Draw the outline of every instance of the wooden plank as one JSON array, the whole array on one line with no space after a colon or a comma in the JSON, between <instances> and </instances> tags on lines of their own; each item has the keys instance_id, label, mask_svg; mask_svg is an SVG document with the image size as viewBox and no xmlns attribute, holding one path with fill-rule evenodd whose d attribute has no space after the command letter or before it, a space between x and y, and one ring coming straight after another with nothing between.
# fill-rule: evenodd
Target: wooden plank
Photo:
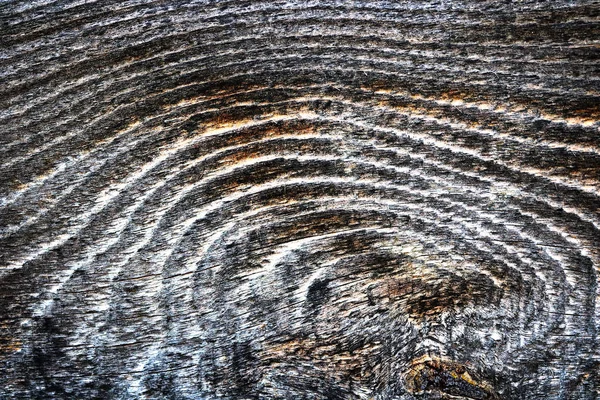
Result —
<instances>
[{"instance_id":1,"label":"wooden plank","mask_svg":"<svg viewBox=\"0 0 600 400\"><path fill-rule=\"evenodd\" d=\"M600 392L599 307L600 226L599 9L598 2L388 1L142 1L0 1L0 399L597 399Z\"/></svg>"}]
</instances>

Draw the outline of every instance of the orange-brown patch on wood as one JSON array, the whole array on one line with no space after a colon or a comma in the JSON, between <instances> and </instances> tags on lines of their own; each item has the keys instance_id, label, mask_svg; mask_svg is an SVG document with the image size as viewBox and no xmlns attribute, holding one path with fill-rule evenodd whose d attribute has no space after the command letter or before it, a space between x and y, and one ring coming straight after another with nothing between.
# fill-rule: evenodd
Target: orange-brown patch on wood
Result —
<instances>
[{"instance_id":1,"label":"orange-brown patch on wood","mask_svg":"<svg viewBox=\"0 0 600 400\"><path fill-rule=\"evenodd\" d=\"M412 320L420 320L446 312L458 310L470 304L480 304L490 302L494 294L487 286L483 287L465 280L438 276L431 272L416 270L402 277L386 277L377 281L369 293L375 302L388 302L402 308Z\"/></svg>"},{"instance_id":2,"label":"orange-brown patch on wood","mask_svg":"<svg viewBox=\"0 0 600 400\"><path fill-rule=\"evenodd\" d=\"M498 399L498 397L489 383L480 378L471 370L466 365L451 361L429 356L423 356L413 361L405 376L405 381L407 389L414 395L427 395L432 392L440 392L443 394L451 396L460 396L460 398L487 399Z\"/></svg>"},{"instance_id":3,"label":"orange-brown patch on wood","mask_svg":"<svg viewBox=\"0 0 600 400\"><path fill-rule=\"evenodd\" d=\"M11 336L7 336L6 333L11 328L8 323L0 324L0 330L4 331L5 333L0 335L0 359L4 358L21 350L23 345L22 341L18 338Z\"/></svg>"}]
</instances>

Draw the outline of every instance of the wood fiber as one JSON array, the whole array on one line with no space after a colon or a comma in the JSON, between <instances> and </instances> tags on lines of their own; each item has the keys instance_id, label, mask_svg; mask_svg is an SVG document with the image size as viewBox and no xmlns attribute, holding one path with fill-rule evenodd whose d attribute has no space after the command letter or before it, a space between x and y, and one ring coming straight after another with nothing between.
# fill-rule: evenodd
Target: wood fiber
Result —
<instances>
[{"instance_id":1,"label":"wood fiber","mask_svg":"<svg viewBox=\"0 0 600 400\"><path fill-rule=\"evenodd\" d=\"M96 0L0 0L0 399L397 399L593 400L600 397L600 291L598 283L600 268L600 4L595 1L525 1L460 0L418 1Z\"/></svg>"}]
</instances>

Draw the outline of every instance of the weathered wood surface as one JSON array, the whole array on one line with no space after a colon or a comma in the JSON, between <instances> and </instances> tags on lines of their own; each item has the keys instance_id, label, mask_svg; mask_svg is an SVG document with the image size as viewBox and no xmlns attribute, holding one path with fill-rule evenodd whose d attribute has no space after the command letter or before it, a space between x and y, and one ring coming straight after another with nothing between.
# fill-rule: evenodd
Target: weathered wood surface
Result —
<instances>
[{"instance_id":1,"label":"weathered wood surface","mask_svg":"<svg viewBox=\"0 0 600 400\"><path fill-rule=\"evenodd\" d=\"M596 399L600 389L598 331L600 320L598 275L600 263L599 7L597 2L383 1L3 1L0 11L0 399L276 399Z\"/></svg>"}]
</instances>

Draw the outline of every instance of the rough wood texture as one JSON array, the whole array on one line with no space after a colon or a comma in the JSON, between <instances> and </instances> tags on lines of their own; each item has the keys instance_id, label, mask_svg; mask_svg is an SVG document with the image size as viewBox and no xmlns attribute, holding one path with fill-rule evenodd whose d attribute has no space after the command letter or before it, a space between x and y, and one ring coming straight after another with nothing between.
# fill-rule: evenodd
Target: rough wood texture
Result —
<instances>
[{"instance_id":1,"label":"rough wood texture","mask_svg":"<svg viewBox=\"0 0 600 400\"><path fill-rule=\"evenodd\" d=\"M600 388L599 326L600 207L599 4L591 1L512 2L484 1L122 1L0 1L0 399L597 399Z\"/></svg>"}]
</instances>

